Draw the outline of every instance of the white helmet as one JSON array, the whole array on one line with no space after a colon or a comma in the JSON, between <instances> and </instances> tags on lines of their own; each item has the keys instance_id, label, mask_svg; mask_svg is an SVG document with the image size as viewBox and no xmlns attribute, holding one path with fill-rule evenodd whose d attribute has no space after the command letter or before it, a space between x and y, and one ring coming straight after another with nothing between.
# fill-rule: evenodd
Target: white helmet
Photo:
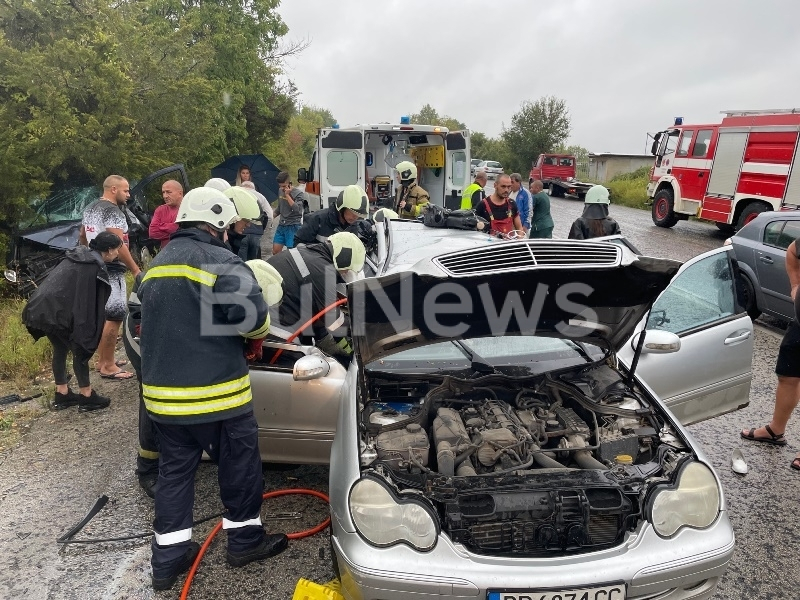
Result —
<instances>
[{"instance_id":1,"label":"white helmet","mask_svg":"<svg viewBox=\"0 0 800 600\"><path fill-rule=\"evenodd\" d=\"M269 306L273 306L279 304L283 296L282 277L275 267L263 260L259 259L253 259L245 262L253 272L258 283L262 290L262 295Z\"/></svg>"},{"instance_id":2,"label":"white helmet","mask_svg":"<svg viewBox=\"0 0 800 600\"><path fill-rule=\"evenodd\" d=\"M224 179L220 178L212 178L207 181L204 185L204 187L209 187L221 191L225 191L229 188L232 187L230 183Z\"/></svg>"},{"instance_id":3,"label":"white helmet","mask_svg":"<svg viewBox=\"0 0 800 600\"><path fill-rule=\"evenodd\" d=\"M402 161L396 165L396 169L400 176L401 182L409 182L415 180L417 177L417 168L415 164L409 161Z\"/></svg>"},{"instance_id":4,"label":"white helmet","mask_svg":"<svg viewBox=\"0 0 800 600\"><path fill-rule=\"evenodd\" d=\"M373 215L373 219L376 223L385 221L391 219L398 219L400 215L393 210L385 207L377 210Z\"/></svg>"},{"instance_id":5,"label":"white helmet","mask_svg":"<svg viewBox=\"0 0 800 600\"><path fill-rule=\"evenodd\" d=\"M176 222L205 223L218 231L224 230L231 224L239 220L239 217L233 202L220 191L210 187L199 187L188 192L182 200Z\"/></svg>"},{"instance_id":6,"label":"white helmet","mask_svg":"<svg viewBox=\"0 0 800 600\"><path fill-rule=\"evenodd\" d=\"M367 218L369 210L369 201L366 193L359 185L348 185L339 194L335 202L336 210L341 212L345 207L356 213L360 218Z\"/></svg>"},{"instance_id":7,"label":"white helmet","mask_svg":"<svg viewBox=\"0 0 800 600\"><path fill-rule=\"evenodd\" d=\"M349 270L357 273L362 270L365 260L366 251L364 245L361 241L355 234L348 232L338 232L330 236L327 241L332 245L334 264L337 270Z\"/></svg>"},{"instance_id":8,"label":"white helmet","mask_svg":"<svg viewBox=\"0 0 800 600\"><path fill-rule=\"evenodd\" d=\"M223 191L223 194L231 200L235 206L238 214L241 219L252 221L258 220L261 214L261 210L255 197L250 191L242 187L237 186L233 186Z\"/></svg>"},{"instance_id":9,"label":"white helmet","mask_svg":"<svg viewBox=\"0 0 800 600\"><path fill-rule=\"evenodd\" d=\"M610 204L609 193L608 189L601 185L593 185L587 192L584 199L585 204Z\"/></svg>"}]
</instances>

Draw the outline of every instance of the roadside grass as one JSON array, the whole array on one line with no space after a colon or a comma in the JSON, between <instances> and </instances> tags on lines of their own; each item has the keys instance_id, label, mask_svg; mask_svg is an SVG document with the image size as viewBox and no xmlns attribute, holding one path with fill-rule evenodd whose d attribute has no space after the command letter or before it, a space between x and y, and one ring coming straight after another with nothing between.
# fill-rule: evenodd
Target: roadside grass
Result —
<instances>
[{"instance_id":1,"label":"roadside grass","mask_svg":"<svg viewBox=\"0 0 800 600\"><path fill-rule=\"evenodd\" d=\"M43 338L35 342L21 321L21 313L25 304L24 300L11 298L0 300L0 380L14 385L20 389L24 389L32 384L34 379L49 367L52 355L52 348L47 339Z\"/></svg>"},{"instance_id":2,"label":"roadside grass","mask_svg":"<svg viewBox=\"0 0 800 600\"><path fill-rule=\"evenodd\" d=\"M648 199L646 190L649 179L649 175L650 167L643 167L633 172L617 175L606 185L610 191L612 205L620 205L634 208L647 209L647 205Z\"/></svg>"}]
</instances>

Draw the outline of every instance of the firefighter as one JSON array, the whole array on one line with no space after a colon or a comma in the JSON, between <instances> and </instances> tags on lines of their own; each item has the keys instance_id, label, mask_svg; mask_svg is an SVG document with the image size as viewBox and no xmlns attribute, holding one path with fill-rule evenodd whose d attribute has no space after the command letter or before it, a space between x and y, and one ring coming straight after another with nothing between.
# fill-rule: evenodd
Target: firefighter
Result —
<instances>
[{"instance_id":1,"label":"firefighter","mask_svg":"<svg viewBox=\"0 0 800 600\"><path fill-rule=\"evenodd\" d=\"M260 518L263 486L257 423L253 414L249 372L245 353L257 360L269 326L268 308L252 271L225 246L226 229L239 218L233 203L219 190L203 187L187 192L176 220L180 224L169 245L153 259L138 291L143 306L140 338L143 398L147 410L156 427L160 444L158 489L155 499L154 537L152 543L152 585L155 590L171 589L180 574L189 569L199 550L198 543L191 542L195 475L203 450L217 463L221 498L227 510L222 526L227 532L227 562L234 568L281 553L289 542L284 534L266 534Z\"/></svg>"},{"instance_id":2,"label":"firefighter","mask_svg":"<svg viewBox=\"0 0 800 600\"><path fill-rule=\"evenodd\" d=\"M338 232L346 230L357 221L361 219L367 219L369 215L369 204L367 194L359 185L349 185L342 190L333 204L328 208L317 211L306 217L302 226L295 235L295 243L313 244L326 241L328 237Z\"/></svg>"},{"instance_id":3,"label":"firefighter","mask_svg":"<svg viewBox=\"0 0 800 600\"><path fill-rule=\"evenodd\" d=\"M373 221L376 223L399 218L399 215L394 211L386 207L378 209L373 216Z\"/></svg>"},{"instance_id":4,"label":"firefighter","mask_svg":"<svg viewBox=\"0 0 800 600\"><path fill-rule=\"evenodd\" d=\"M349 232L340 232L332 235L323 243L303 246L272 256L268 261L283 277L283 298L277 313L273 308L273 319L277 316L280 326L272 326L271 333L284 339L293 333L304 323L337 299L337 285L345 282L362 270L365 259L365 248L357 236ZM312 334L317 347L332 356L347 360L353 352L347 336L344 314L334 309L312 324L307 334Z\"/></svg>"},{"instance_id":5,"label":"firefighter","mask_svg":"<svg viewBox=\"0 0 800 600\"><path fill-rule=\"evenodd\" d=\"M594 185L587 191L584 201L586 205L581 216L573 222L568 239L588 239L621 233L618 223L612 218L608 216L608 206L610 202L608 189L601 185Z\"/></svg>"},{"instance_id":6,"label":"firefighter","mask_svg":"<svg viewBox=\"0 0 800 600\"><path fill-rule=\"evenodd\" d=\"M399 183L395 204L395 208L401 218L412 219L420 216L424 207L430 202L430 196L423 188L416 183L418 173L415 164L409 161L402 161L396 165L397 175Z\"/></svg>"},{"instance_id":7,"label":"firefighter","mask_svg":"<svg viewBox=\"0 0 800 600\"><path fill-rule=\"evenodd\" d=\"M236 209L239 219L229 227L228 240L232 250L244 261L253 259L257 257L263 232L262 220L262 211L255 196L242 187L232 186L222 192L232 201Z\"/></svg>"}]
</instances>

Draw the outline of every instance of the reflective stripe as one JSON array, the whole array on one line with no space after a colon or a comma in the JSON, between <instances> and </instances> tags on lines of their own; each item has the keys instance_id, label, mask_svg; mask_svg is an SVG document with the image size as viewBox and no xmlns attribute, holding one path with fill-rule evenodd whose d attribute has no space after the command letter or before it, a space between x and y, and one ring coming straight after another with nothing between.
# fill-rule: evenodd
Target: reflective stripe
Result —
<instances>
[{"instance_id":1,"label":"reflective stripe","mask_svg":"<svg viewBox=\"0 0 800 600\"><path fill-rule=\"evenodd\" d=\"M233 529L240 528L253 525L257 526L261 526L262 522L259 515L256 518L250 519L246 521L240 522L231 521L223 517L223 529Z\"/></svg>"},{"instance_id":2,"label":"reflective stripe","mask_svg":"<svg viewBox=\"0 0 800 600\"><path fill-rule=\"evenodd\" d=\"M206 398L210 398L227 394L250 388L249 373L238 379L222 383L205 386L191 387L173 387L142 385L143 394L155 399L172 399L179 400L183 399L192 400Z\"/></svg>"},{"instance_id":3,"label":"reflective stripe","mask_svg":"<svg viewBox=\"0 0 800 600\"><path fill-rule=\"evenodd\" d=\"M181 416L206 414L235 408L246 404L252 400L252 393L249 385L247 390L239 394L216 400L210 400L195 402L184 402L174 403L159 401L145 395L144 400L146 408L150 412L163 415Z\"/></svg>"},{"instance_id":4,"label":"reflective stripe","mask_svg":"<svg viewBox=\"0 0 800 600\"><path fill-rule=\"evenodd\" d=\"M151 451L145 450L140 447L138 451L138 455L143 458L153 460L157 460L159 457L159 452L155 451Z\"/></svg>"},{"instance_id":5,"label":"reflective stripe","mask_svg":"<svg viewBox=\"0 0 800 600\"><path fill-rule=\"evenodd\" d=\"M341 338L336 344L340 349L349 354L352 354L353 350L351 346L346 338Z\"/></svg>"},{"instance_id":6,"label":"reflective stripe","mask_svg":"<svg viewBox=\"0 0 800 600\"><path fill-rule=\"evenodd\" d=\"M316 235L316 240L321 243L322 243L328 240L328 236Z\"/></svg>"},{"instance_id":7,"label":"reflective stripe","mask_svg":"<svg viewBox=\"0 0 800 600\"><path fill-rule=\"evenodd\" d=\"M192 534L192 527L186 529L173 532L165 533L161 534L154 532L154 536L157 544L160 546L174 545L183 542L191 540Z\"/></svg>"},{"instance_id":8,"label":"reflective stripe","mask_svg":"<svg viewBox=\"0 0 800 600\"><path fill-rule=\"evenodd\" d=\"M331 325L327 327L328 331L333 332L343 326L345 322L345 316L343 312L340 312L339 316Z\"/></svg>"},{"instance_id":9,"label":"reflective stripe","mask_svg":"<svg viewBox=\"0 0 800 600\"><path fill-rule=\"evenodd\" d=\"M252 331L242 334L242 336L248 339L256 339L266 337L270 329L270 317L268 312L264 322L259 328Z\"/></svg>"},{"instance_id":10,"label":"reflective stripe","mask_svg":"<svg viewBox=\"0 0 800 600\"><path fill-rule=\"evenodd\" d=\"M301 278L305 279L306 277L310 276L310 271L307 266L302 256L299 251L295 248L289 250L289 252L300 272Z\"/></svg>"},{"instance_id":11,"label":"reflective stripe","mask_svg":"<svg viewBox=\"0 0 800 600\"><path fill-rule=\"evenodd\" d=\"M150 268L145 275L143 282L153 278L170 277L183 277L199 283L205 285L212 287L216 283L217 275L197 268L186 265L169 265L167 266L158 266Z\"/></svg>"}]
</instances>

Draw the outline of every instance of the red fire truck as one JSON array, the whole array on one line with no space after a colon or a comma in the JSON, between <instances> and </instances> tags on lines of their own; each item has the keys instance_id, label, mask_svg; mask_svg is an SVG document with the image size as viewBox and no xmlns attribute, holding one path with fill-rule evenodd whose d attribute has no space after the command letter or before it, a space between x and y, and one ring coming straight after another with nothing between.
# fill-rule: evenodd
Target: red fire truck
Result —
<instances>
[{"instance_id":1,"label":"red fire truck","mask_svg":"<svg viewBox=\"0 0 800 600\"><path fill-rule=\"evenodd\" d=\"M721 231L730 232L737 230L761 213L769 210L796 209L800 203L800 166L793 168L798 163L800 120L800 108L783 110L722 111L725 116L720 124L687 125L677 118L674 126L655 135L651 151L656 159L650 173L648 195L652 200L652 220L659 227L671 227L693 215L714 222Z\"/></svg>"}]
</instances>

